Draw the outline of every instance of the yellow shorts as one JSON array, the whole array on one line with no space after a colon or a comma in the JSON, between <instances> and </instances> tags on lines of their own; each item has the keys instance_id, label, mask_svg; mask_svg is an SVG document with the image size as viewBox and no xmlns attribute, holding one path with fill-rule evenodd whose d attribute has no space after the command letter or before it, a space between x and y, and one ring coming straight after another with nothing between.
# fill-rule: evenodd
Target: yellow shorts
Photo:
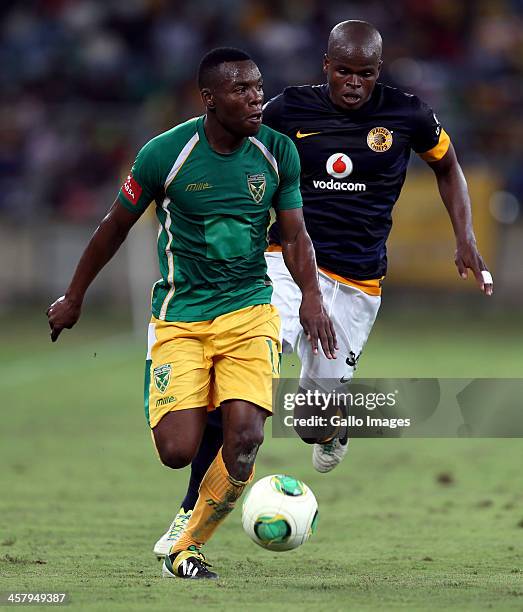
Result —
<instances>
[{"instance_id":1,"label":"yellow shorts","mask_svg":"<svg viewBox=\"0 0 523 612\"><path fill-rule=\"evenodd\" d=\"M210 321L194 322L166 322L152 317L149 327L144 396L146 417L151 428L155 427L167 412L206 406L212 410L226 400L239 399L248 401L272 412L272 379L279 377L280 329L280 320L277 309L268 303L248 307L222 315Z\"/></svg>"}]
</instances>

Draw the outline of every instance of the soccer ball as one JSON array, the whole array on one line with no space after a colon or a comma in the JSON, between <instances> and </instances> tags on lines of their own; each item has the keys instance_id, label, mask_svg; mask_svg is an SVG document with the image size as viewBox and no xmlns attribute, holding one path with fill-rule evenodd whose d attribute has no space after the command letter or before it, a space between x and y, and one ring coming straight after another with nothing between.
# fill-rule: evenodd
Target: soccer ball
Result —
<instances>
[{"instance_id":1,"label":"soccer ball","mask_svg":"<svg viewBox=\"0 0 523 612\"><path fill-rule=\"evenodd\" d=\"M318 518L318 504L312 491L305 483L291 476L285 475L270 475L261 479L254 484L244 500L242 512L242 522L244 530L253 541L262 547L272 551L284 551L294 549L305 543L316 530Z\"/></svg>"}]
</instances>

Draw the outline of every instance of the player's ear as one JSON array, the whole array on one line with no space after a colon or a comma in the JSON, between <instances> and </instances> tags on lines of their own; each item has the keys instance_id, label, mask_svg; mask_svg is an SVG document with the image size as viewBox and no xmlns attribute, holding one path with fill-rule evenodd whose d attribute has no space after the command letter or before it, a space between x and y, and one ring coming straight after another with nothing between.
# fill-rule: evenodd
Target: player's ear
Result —
<instances>
[{"instance_id":1,"label":"player's ear","mask_svg":"<svg viewBox=\"0 0 523 612\"><path fill-rule=\"evenodd\" d=\"M380 75L381 69L383 65L383 61L381 60L379 60L377 74L378 77Z\"/></svg>"},{"instance_id":2,"label":"player's ear","mask_svg":"<svg viewBox=\"0 0 523 612\"><path fill-rule=\"evenodd\" d=\"M209 88L202 88L200 91L201 97L204 104L207 110L214 110L215 108L215 103L213 94Z\"/></svg>"},{"instance_id":3,"label":"player's ear","mask_svg":"<svg viewBox=\"0 0 523 612\"><path fill-rule=\"evenodd\" d=\"M323 63L323 70L324 74L327 74L329 63L329 59L327 54L324 54Z\"/></svg>"}]
</instances>

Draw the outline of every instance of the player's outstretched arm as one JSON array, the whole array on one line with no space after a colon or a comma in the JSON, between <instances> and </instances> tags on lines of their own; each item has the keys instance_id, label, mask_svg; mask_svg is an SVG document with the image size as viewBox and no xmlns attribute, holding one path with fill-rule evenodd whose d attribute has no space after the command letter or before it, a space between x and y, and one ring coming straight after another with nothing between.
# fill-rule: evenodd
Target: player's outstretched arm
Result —
<instances>
[{"instance_id":1,"label":"player's outstretched arm","mask_svg":"<svg viewBox=\"0 0 523 612\"><path fill-rule=\"evenodd\" d=\"M130 229L136 222L140 215L127 210L116 200L95 231L82 255L70 284L65 294L55 301L47 310L48 321L51 329L51 340L55 342L63 329L73 327L79 318L84 297L88 288L96 276L105 265L115 254L125 239Z\"/></svg>"},{"instance_id":2,"label":"player's outstretched arm","mask_svg":"<svg viewBox=\"0 0 523 612\"><path fill-rule=\"evenodd\" d=\"M447 152L440 160L429 163L436 176L440 194L450 217L456 239L455 263L461 277L465 279L468 277L468 268L472 271L481 290L488 296L492 295L493 291L492 277L478 250L473 229L470 199L466 181L455 152L452 142Z\"/></svg>"},{"instance_id":3,"label":"player's outstretched arm","mask_svg":"<svg viewBox=\"0 0 523 612\"><path fill-rule=\"evenodd\" d=\"M333 325L323 306L322 296L318 281L318 275L313 246L306 229L301 208L278 211L277 218L280 230L281 242L284 260L290 273L302 292L302 300L300 310L300 321L312 347L313 353L318 354L318 338L320 342L325 355L329 359L335 359L337 347L336 337Z\"/></svg>"}]
</instances>

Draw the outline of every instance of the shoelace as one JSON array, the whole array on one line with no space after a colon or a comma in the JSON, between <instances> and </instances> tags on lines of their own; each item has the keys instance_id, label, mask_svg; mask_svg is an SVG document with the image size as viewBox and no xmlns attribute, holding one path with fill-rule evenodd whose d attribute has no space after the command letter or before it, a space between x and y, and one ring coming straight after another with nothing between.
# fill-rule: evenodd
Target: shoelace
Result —
<instances>
[{"instance_id":1,"label":"shoelace","mask_svg":"<svg viewBox=\"0 0 523 612\"><path fill-rule=\"evenodd\" d=\"M177 538L180 533L184 530L187 523L190 517L190 514L184 514L179 518L175 519L169 531L169 539L173 539Z\"/></svg>"},{"instance_id":2,"label":"shoelace","mask_svg":"<svg viewBox=\"0 0 523 612\"><path fill-rule=\"evenodd\" d=\"M208 567L212 567L212 564L208 562L205 556L196 546L192 545L193 546L189 546L187 550L191 551L194 555L204 566Z\"/></svg>"}]
</instances>

